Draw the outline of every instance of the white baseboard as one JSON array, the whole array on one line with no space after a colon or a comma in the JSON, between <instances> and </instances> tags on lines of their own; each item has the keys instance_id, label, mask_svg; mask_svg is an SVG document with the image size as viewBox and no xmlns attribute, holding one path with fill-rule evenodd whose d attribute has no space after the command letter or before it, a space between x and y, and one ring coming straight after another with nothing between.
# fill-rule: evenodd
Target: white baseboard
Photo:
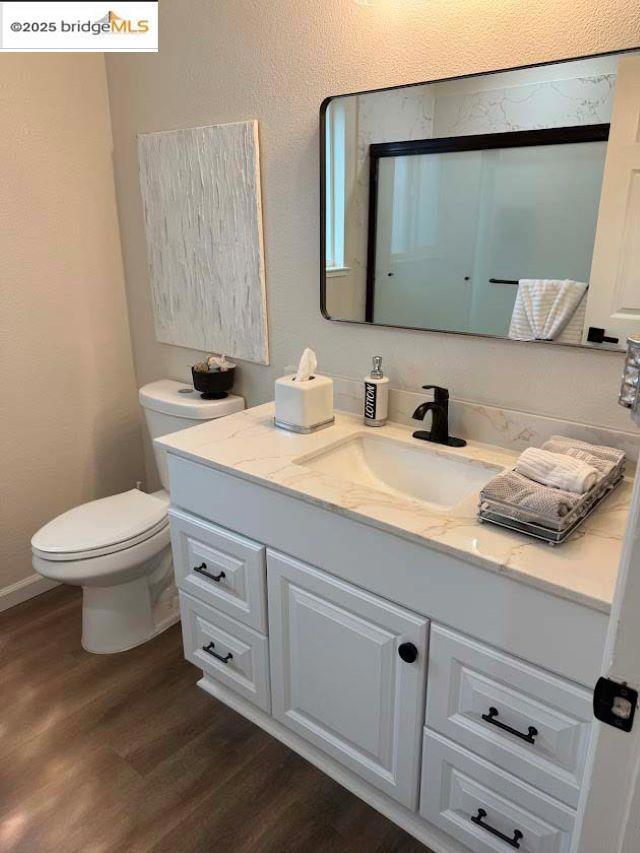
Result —
<instances>
[{"instance_id":1,"label":"white baseboard","mask_svg":"<svg viewBox=\"0 0 640 853\"><path fill-rule=\"evenodd\" d=\"M59 585L57 581L46 579L35 573L28 577L9 586L0 589L0 612L6 610L31 598L39 595Z\"/></svg>"}]
</instances>

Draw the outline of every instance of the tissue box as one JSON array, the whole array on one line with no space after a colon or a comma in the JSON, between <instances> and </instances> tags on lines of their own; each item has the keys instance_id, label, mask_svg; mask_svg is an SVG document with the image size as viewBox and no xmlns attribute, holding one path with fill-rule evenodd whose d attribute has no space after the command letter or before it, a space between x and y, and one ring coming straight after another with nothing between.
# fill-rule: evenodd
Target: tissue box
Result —
<instances>
[{"instance_id":1,"label":"tissue box","mask_svg":"<svg viewBox=\"0 0 640 853\"><path fill-rule=\"evenodd\" d=\"M324 376L315 375L306 380L296 381L294 374L276 379L275 386L275 413L274 422L277 427L300 433L308 433L330 425L334 422L333 395L333 379Z\"/></svg>"}]
</instances>

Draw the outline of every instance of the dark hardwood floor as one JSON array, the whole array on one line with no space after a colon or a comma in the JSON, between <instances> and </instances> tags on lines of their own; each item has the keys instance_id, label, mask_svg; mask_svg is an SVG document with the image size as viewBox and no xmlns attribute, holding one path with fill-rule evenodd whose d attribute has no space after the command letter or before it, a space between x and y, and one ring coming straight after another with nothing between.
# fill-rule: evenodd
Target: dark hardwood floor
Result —
<instances>
[{"instance_id":1,"label":"dark hardwood floor","mask_svg":"<svg viewBox=\"0 0 640 853\"><path fill-rule=\"evenodd\" d=\"M76 588L61 587L0 614L0 845L2 853L122 853L211 851L217 853L325 853L428 853L427 849L269 735L194 686L199 672L183 659L179 625L131 652L106 656L91 655L80 647L81 593Z\"/></svg>"}]
</instances>

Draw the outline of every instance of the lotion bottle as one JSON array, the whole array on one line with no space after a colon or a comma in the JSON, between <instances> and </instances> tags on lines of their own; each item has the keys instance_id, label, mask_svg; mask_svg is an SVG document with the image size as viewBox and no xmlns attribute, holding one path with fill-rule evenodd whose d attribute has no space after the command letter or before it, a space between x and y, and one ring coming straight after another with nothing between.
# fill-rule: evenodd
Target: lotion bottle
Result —
<instances>
[{"instance_id":1,"label":"lotion bottle","mask_svg":"<svg viewBox=\"0 0 640 853\"><path fill-rule=\"evenodd\" d=\"M375 427L383 426L387 420L388 412L389 380L382 371L382 356L373 356L373 366L371 372L364 380L364 425Z\"/></svg>"}]
</instances>

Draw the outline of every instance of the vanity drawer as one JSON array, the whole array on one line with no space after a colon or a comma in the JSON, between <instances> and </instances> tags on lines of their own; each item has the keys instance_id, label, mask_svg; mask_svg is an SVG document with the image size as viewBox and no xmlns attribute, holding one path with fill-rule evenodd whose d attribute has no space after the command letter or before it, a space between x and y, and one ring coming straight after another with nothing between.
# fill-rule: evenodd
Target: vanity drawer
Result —
<instances>
[{"instance_id":1,"label":"vanity drawer","mask_svg":"<svg viewBox=\"0 0 640 853\"><path fill-rule=\"evenodd\" d=\"M265 711L270 712L269 665L268 640L265 636L239 623L187 594L180 592L180 607L185 658L198 667L206 674L216 679Z\"/></svg>"},{"instance_id":2,"label":"vanity drawer","mask_svg":"<svg viewBox=\"0 0 640 853\"><path fill-rule=\"evenodd\" d=\"M238 620L264 633L267 631L266 602L266 577L265 548L260 544L178 510L172 508L170 512L172 545L176 578L179 588L193 595Z\"/></svg>"},{"instance_id":3,"label":"vanity drawer","mask_svg":"<svg viewBox=\"0 0 640 853\"><path fill-rule=\"evenodd\" d=\"M537 791L528 785L438 735L425 730L423 744L423 763L420 814L425 818L469 847L475 853L504 853L516 847L517 842L522 853L568 853L575 816L574 812L566 806Z\"/></svg>"},{"instance_id":4,"label":"vanity drawer","mask_svg":"<svg viewBox=\"0 0 640 853\"><path fill-rule=\"evenodd\" d=\"M592 712L590 693L580 687L440 626L433 626L431 633L426 725L571 806L577 806L591 726Z\"/></svg>"}]
</instances>

